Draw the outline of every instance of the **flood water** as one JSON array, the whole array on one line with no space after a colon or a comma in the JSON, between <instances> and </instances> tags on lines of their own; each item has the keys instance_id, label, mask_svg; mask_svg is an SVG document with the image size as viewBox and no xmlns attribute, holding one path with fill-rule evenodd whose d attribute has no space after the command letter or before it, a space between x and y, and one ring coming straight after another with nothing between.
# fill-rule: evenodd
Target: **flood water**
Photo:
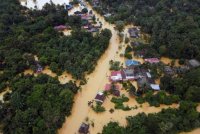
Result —
<instances>
[{"instance_id":1,"label":"flood water","mask_svg":"<svg viewBox=\"0 0 200 134\"><path fill-rule=\"evenodd\" d=\"M107 77L110 73L109 68L109 61L111 60L124 62L125 58L118 56L123 53L127 44L119 42L118 32L114 30L114 25L110 24L105 21L103 17L102 17L94 11L93 12L96 16L103 24L103 28L107 28L111 30L112 34L112 38L111 38L109 46L105 53L100 58L94 72L87 76L86 77L88 80L87 84L82 87L82 90L77 93L74 99L74 103L70 117L66 117L66 120L61 129L57 130L59 134L73 134L78 133L78 130L82 122L84 122L86 118L89 118L89 122L94 122L94 127L90 127L90 134L96 134L102 131L104 125L111 121L118 121L120 125L124 126L127 125L126 118L128 116L133 116L141 112L150 113L158 112L164 108L168 108L169 106L162 105L159 107L151 107L146 103L143 104L142 107L137 103L134 97L129 97L130 101L124 104L132 107L138 106L138 109L128 111L116 110L112 114L108 111L112 108L114 108L114 104L110 100L112 96L107 97L103 105L106 109L106 111L102 113L98 114L93 111L88 105L88 101L93 100L96 95L98 91L100 91L104 88L105 84L109 82ZM64 74L58 77L59 81L63 84L72 78L68 73L62 73ZM45 67L44 73L54 77L56 76L52 71ZM37 4L38 7L42 7L44 2L49 0L41 0ZM51 0L56 3L62 2L66 2L68 0ZM29 0L27 0L27 7L34 7ZM125 90L120 91L127 96L130 96ZM143 59L139 59L134 57L135 60L138 60L143 63L144 61ZM127 29L132 26L127 26L124 31L124 33L127 33ZM179 106L175 104L169 107L177 108ZM70 12L72 13L76 10L81 10L77 7ZM90 5L86 5L90 11L92 9ZM27 70L26 73L33 73L29 70ZM119 46L122 46L122 49L119 50ZM132 83L137 86L135 82ZM67 31L65 34L68 35Z\"/></svg>"},{"instance_id":2,"label":"flood water","mask_svg":"<svg viewBox=\"0 0 200 134\"><path fill-rule=\"evenodd\" d=\"M21 0L20 1L22 5L27 7L30 8L35 9L33 8L37 7L37 9L42 9L42 8L46 3L50 3L50 1L51 1L55 4L57 5L57 4L61 5L65 3L66 4L68 4L70 0Z\"/></svg>"}]
</instances>

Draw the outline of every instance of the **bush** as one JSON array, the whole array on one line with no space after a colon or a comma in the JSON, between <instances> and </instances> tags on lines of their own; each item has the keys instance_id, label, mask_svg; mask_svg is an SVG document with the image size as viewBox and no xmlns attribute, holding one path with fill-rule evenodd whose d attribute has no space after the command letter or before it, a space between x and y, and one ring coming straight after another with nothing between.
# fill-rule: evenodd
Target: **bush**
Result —
<instances>
[{"instance_id":1,"label":"bush","mask_svg":"<svg viewBox=\"0 0 200 134\"><path fill-rule=\"evenodd\" d=\"M91 108L97 113L101 113L107 110L105 110L105 109L100 103L96 103L96 105Z\"/></svg>"}]
</instances>

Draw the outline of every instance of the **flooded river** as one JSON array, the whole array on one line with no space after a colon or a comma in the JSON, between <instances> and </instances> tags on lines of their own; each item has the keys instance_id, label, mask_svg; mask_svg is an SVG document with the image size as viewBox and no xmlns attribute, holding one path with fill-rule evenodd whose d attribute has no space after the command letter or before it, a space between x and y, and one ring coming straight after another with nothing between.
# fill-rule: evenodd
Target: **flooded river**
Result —
<instances>
[{"instance_id":1,"label":"flooded river","mask_svg":"<svg viewBox=\"0 0 200 134\"><path fill-rule=\"evenodd\" d=\"M112 114L108 111L112 108L114 108L114 103L110 102L111 96L107 97L103 105L106 109L105 113L96 114L88 105L88 101L93 100L97 93L99 91L103 89L106 83L108 83L108 76L110 72L109 69L109 61L111 60L120 61L124 64L125 58L118 56L123 53L126 45L125 43L120 43L118 35L118 32L114 30L114 25L107 23L103 17L98 14L94 11L93 12L103 25L103 28L107 28L111 30L112 34L112 38L111 38L109 46L105 53L100 58L94 72L87 76L86 77L88 80L87 84L82 87L82 90L77 93L74 99L74 103L70 117L66 117L66 120L61 129L57 130L59 134L73 134L78 133L78 130L82 122L84 122L86 118L89 118L89 122L94 122L94 127L90 127L90 134L96 134L102 131L104 125L111 121L118 121L120 125L125 126L126 124L126 117L135 115L141 112L150 113L158 112L164 108L168 108L169 106L162 105L159 107L151 107L146 103L141 106L137 103L134 97L130 97L130 101L124 104L132 107L138 106L138 109L128 111L116 110ZM64 84L72 77L65 73L58 77L59 81ZM47 67L43 72L53 77L56 77ZM50 1L48 0L39 0L41 1L36 3L38 7L42 7L43 3L39 3L41 2ZM51 0L56 3L61 2L65 2L68 0ZM129 96L127 92L123 90L124 91L120 91L127 96ZM169 107L177 108L179 105L172 105ZM90 11L92 9L90 5L86 5ZM129 26L127 26L124 31L126 34ZM135 60L139 60L143 63L143 59L137 59L134 57ZM31 5L27 2L27 7L33 7L28 5ZM80 9L79 7L76 7L76 11ZM122 49L119 50L119 46L122 46ZM25 73L32 73L30 70ZM65 33L66 35L69 33ZM31 0L26 0L29 1Z\"/></svg>"}]
</instances>

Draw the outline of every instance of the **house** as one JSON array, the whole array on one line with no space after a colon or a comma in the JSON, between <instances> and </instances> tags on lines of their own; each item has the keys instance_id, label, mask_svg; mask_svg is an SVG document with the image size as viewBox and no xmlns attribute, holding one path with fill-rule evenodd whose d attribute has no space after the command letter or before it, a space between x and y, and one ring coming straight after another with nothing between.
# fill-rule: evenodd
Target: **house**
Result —
<instances>
[{"instance_id":1,"label":"house","mask_svg":"<svg viewBox=\"0 0 200 134\"><path fill-rule=\"evenodd\" d=\"M137 42L132 42L130 43L132 47L137 47L141 45L141 43Z\"/></svg>"},{"instance_id":2,"label":"house","mask_svg":"<svg viewBox=\"0 0 200 134\"><path fill-rule=\"evenodd\" d=\"M130 80L134 80L138 78L135 76L134 69L123 69L121 74L122 74L123 81Z\"/></svg>"},{"instance_id":3,"label":"house","mask_svg":"<svg viewBox=\"0 0 200 134\"><path fill-rule=\"evenodd\" d=\"M144 49L142 50L138 50L134 52L134 54L135 56L140 58L144 58L145 54L146 54L146 50Z\"/></svg>"},{"instance_id":4,"label":"house","mask_svg":"<svg viewBox=\"0 0 200 134\"><path fill-rule=\"evenodd\" d=\"M66 9L69 10L70 10L74 7L70 4L68 5L66 5Z\"/></svg>"},{"instance_id":5,"label":"house","mask_svg":"<svg viewBox=\"0 0 200 134\"><path fill-rule=\"evenodd\" d=\"M149 83L147 78L146 77L142 77L142 78L137 79L137 84L138 88L141 88L145 86L149 86Z\"/></svg>"},{"instance_id":6,"label":"house","mask_svg":"<svg viewBox=\"0 0 200 134\"><path fill-rule=\"evenodd\" d=\"M159 91L160 90L160 86L157 84L150 84L151 89L154 90Z\"/></svg>"},{"instance_id":7,"label":"house","mask_svg":"<svg viewBox=\"0 0 200 134\"><path fill-rule=\"evenodd\" d=\"M108 91L112 88L112 84L106 84L104 90L107 91ZM119 90L120 89L119 85L114 85L116 90Z\"/></svg>"},{"instance_id":8,"label":"house","mask_svg":"<svg viewBox=\"0 0 200 134\"><path fill-rule=\"evenodd\" d=\"M62 31L68 28L66 27L68 26L62 25L58 25L60 26L55 26L54 29L58 31Z\"/></svg>"},{"instance_id":9,"label":"house","mask_svg":"<svg viewBox=\"0 0 200 134\"><path fill-rule=\"evenodd\" d=\"M111 14L109 13L105 14L104 17L106 17L106 18L111 16Z\"/></svg>"},{"instance_id":10,"label":"house","mask_svg":"<svg viewBox=\"0 0 200 134\"><path fill-rule=\"evenodd\" d=\"M131 38L139 38L139 29L137 28L129 28L128 31L130 35Z\"/></svg>"},{"instance_id":11,"label":"house","mask_svg":"<svg viewBox=\"0 0 200 134\"><path fill-rule=\"evenodd\" d=\"M89 124L83 123L82 123L79 129L79 133L82 134L88 134L89 132Z\"/></svg>"},{"instance_id":12,"label":"house","mask_svg":"<svg viewBox=\"0 0 200 134\"><path fill-rule=\"evenodd\" d=\"M165 66L164 69L164 73L168 75L174 75L174 73L173 69L169 66Z\"/></svg>"},{"instance_id":13,"label":"house","mask_svg":"<svg viewBox=\"0 0 200 134\"><path fill-rule=\"evenodd\" d=\"M200 66L200 62L199 61L195 59L190 59L192 60L188 60L186 63L189 68L195 68Z\"/></svg>"},{"instance_id":14,"label":"house","mask_svg":"<svg viewBox=\"0 0 200 134\"><path fill-rule=\"evenodd\" d=\"M98 92L94 100L97 102L99 102L103 103L105 99L105 96L103 92Z\"/></svg>"},{"instance_id":15,"label":"house","mask_svg":"<svg viewBox=\"0 0 200 134\"><path fill-rule=\"evenodd\" d=\"M147 58L143 60L146 60L144 61L149 63L151 64L158 63L161 61L157 58Z\"/></svg>"},{"instance_id":16,"label":"house","mask_svg":"<svg viewBox=\"0 0 200 134\"><path fill-rule=\"evenodd\" d=\"M41 73L43 70L42 66L38 63L36 64L37 70L36 68L36 73Z\"/></svg>"},{"instance_id":17,"label":"house","mask_svg":"<svg viewBox=\"0 0 200 134\"><path fill-rule=\"evenodd\" d=\"M110 81L116 82L121 81L122 81L122 76L121 71L113 71L111 72Z\"/></svg>"},{"instance_id":18,"label":"house","mask_svg":"<svg viewBox=\"0 0 200 134\"><path fill-rule=\"evenodd\" d=\"M119 85L114 85L114 89L112 89L113 87L112 87L113 85L112 84L106 84L104 89L105 91L111 91L111 93L114 95L117 96L117 97L120 96L120 91L119 91L120 88ZM112 90L111 90L112 89Z\"/></svg>"},{"instance_id":19,"label":"house","mask_svg":"<svg viewBox=\"0 0 200 134\"><path fill-rule=\"evenodd\" d=\"M126 61L125 63L127 67L133 66L137 66L141 64L139 61L133 60L126 60Z\"/></svg>"}]
</instances>

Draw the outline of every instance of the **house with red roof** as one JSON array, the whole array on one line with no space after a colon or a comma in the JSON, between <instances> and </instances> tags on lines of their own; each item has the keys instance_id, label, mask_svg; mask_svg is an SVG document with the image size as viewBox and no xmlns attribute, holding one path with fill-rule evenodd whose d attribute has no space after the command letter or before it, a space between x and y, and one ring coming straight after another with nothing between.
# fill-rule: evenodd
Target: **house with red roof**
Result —
<instances>
[{"instance_id":1,"label":"house with red roof","mask_svg":"<svg viewBox=\"0 0 200 134\"><path fill-rule=\"evenodd\" d=\"M122 76L121 71L113 71L111 72L110 81L115 82L122 81Z\"/></svg>"}]
</instances>

